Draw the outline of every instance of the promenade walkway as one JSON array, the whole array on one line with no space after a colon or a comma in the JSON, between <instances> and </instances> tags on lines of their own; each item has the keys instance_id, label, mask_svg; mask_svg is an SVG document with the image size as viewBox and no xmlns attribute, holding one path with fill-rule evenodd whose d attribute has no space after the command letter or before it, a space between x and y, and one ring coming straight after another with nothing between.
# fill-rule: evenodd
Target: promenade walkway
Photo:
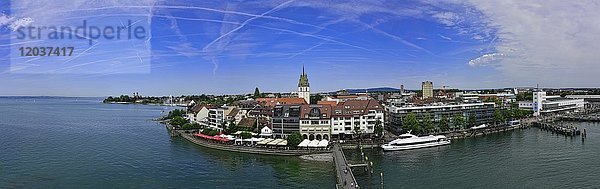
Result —
<instances>
[{"instance_id":1,"label":"promenade walkway","mask_svg":"<svg viewBox=\"0 0 600 189\"><path fill-rule=\"evenodd\" d=\"M359 188L355 176L354 176L350 166L348 163L341 147L338 143L334 143L332 151L334 163L336 169L336 173L337 181L336 188L341 189L348 189Z\"/></svg>"},{"instance_id":2,"label":"promenade walkway","mask_svg":"<svg viewBox=\"0 0 600 189\"><path fill-rule=\"evenodd\" d=\"M179 135L191 142L203 147L226 151L244 153L258 154L265 155L288 156L296 156L313 154L317 154L330 153L330 150L301 150L279 149L275 149L252 147L236 146L228 144L221 144L216 142L212 142L194 137L190 134L179 132Z\"/></svg>"}]
</instances>

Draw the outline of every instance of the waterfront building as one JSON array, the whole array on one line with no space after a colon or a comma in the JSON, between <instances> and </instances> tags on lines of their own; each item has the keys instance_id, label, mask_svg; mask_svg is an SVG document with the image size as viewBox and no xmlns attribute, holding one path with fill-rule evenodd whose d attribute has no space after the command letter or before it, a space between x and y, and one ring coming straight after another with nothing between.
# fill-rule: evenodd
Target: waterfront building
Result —
<instances>
[{"instance_id":1,"label":"waterfront building","mask_svg":"<svg viewBox=\"0 0 600 189\"><path fill-rule=\"evenodd\" d=\"M259 136L264 137L271 137L273 136L273 132L272 129L267 126L264 126L260 131L260 132Z\"/></svg>"},{"instance_id":2,"label":"waterfront building","mask_svg":"<svg viewBox=\"0 0 600 189\"><path fill-rule=\"evenodd\" d=\"M300 105L278 105L273 108L272 122L271 123L274 136L278 138L288 138L286 137L295 132L300 132L300 127L299 123L301 107Z\"/></svg>"},{"instance_id":3,"label":"waterfront building","mask_svg":"<svg viewBox=\"0 0 600 189\"><path fill-rule=\"evenodd\" d=\"M579 111L583 109L585 105L585 102L583 98L573 98L571 99L567 98L563 98L560 96L548 96L546 92L541 90L533 92L533 102L519 102L519 108L524 109L529 109L534 111L534 116L537 116L545 114L564 112L568 112Z\"/></svg>"},{"instance_id":4,"label":"waterfront building","mask_svg":"<svg viewBox=\"0 0 600 189\"><path fill-rule=\"evenodd\" d=\"M498 93L490 94L468 93L458 92L454 94L459 98L459 100L463 103L472 103L485 102L498 101L504 105L510 105L510 103L515 102L516 102L516 98L515 94L509 93Z\"/></svg>"},{"instance_id":5,"label":"waterfront building","mask_svg":"<svg viewBox=\"0 0 600 189\"><path fill-rule=\"evenodd\" d=\"M533 102L531 101L519 101L518 104L518 108L520 109L529 110L533 110Z\"/></svg>"},{"instance_id":6,"label":"waterfront building","mask_svg":"<svg viewBox=\"0 0 600 189\"><path fill-rule=\"evenodd\" d=\"M509 93L497 93L495 94L479 94L479 99L483 101L492 100L498 100L503 104L508 105L513 102L516 102L516 98L515 94Z\"/></svg>"},{"instance_id":7,"label":"waterfront building","mask_svg":"<svg viewBox=\"0 0 600 189\"><path fill-rule=\"evenodd\" d=\"M226 119L227 121L231 121L236 124L236 125L240 123L241 120L247 117L247 113L248 111L247 109L243 109L236 107L234 107L229 113L228 115L227 113Z\"/></svg>"},{"instance_id":8,"label":"waterfront building","mask_svg":"<svg viewBox=\"0 0 600 189\"><path fill-rule=\"evenodd\" d=\"M482 101L479 98L479 94L477 93L472 93L456 92L455 94L458 98L461 103L478 103Z\"/></svg>"},{"instance_id":9,"label":"waterfront building","mask_svg":"<svg viewBox=\"0 0 600 189\"><path fill-rule=\"evenodd\" d=\"M300 122L300 133L304 139L315 140L313 139L320 140L325 139L330 140L331 132L331 118L332 106L325 104L318 104L314 105L302 105L300 113L301 113Z\"/></svg>"},{"instance_id":10,"label":"waterfront building","mask_svg":"<svg viewBox=\"0 0 600 189\"><path fill-rule=\"evenodd\" d=\"M341 102L334 107L332 107L331 128L331 136L339 138L345 138L348 136L355 136L358 134L373 134L377 120L380 121L383 127L385 122L384 117L384 108L377 100L349 100L344 102Z\"/></svg>"},{"instance_id":11,"label":"waterfront building","mask_svg":"<svg viewBox=\"0 0 600 189\"><path fill-rule=\"evenodd\" d=\"M423 82L422 83L422 99L432 98L433 96L433 82L429 81L425 81Z\"/></svg>"},{"instance_id":12,"label":"waterfront building","mask_svg":"<svg viewBox=\"0 0 600 189\"><path fill-rule=\"evenodd\" d=\"M298 98L300 98L304 99L307 104L310 104L310 88L309 84L308 77L304 70L304 65L302 69L302 73L300 76L298 84Z\"/></svg>"},{"instance_id":13,"label":"waterfront building","mask_svg":"<svg viewBox=\"0 0 600 189\"><path fill-rule=\"evenodd\" d=\"M479 103L457 104L447 104L439 103L421 106L410 106L412 105L397 106L391 105L386 108L390 128L395 131L400 131L403 125L403 121L409 113L415 114L419 123L428 117L435 123L440 121L443 116L449 119L452 125L453 118L458 115L462 116L465 121L470 117L474 117L476 125L493 122L492 115L496 108L495 103L489 102L487 103Z\"/></svg>"},{"instance_id":14,"label":"waterfront building","mask_svg":"<svg viewBox=\"0 0 600 189\"><path fill-rule=\"evenodd\" d=\"M207 125L208 121L208 119L209 109L214 108L216 107L209 105L197 105L193 107L188 111L187 116L188 120L193 123L197 123L203 125Z\"/></svg>"},{"instance_id":15,"label":"waterfront building","mask_svg":"<svg viewBox=\"0 0 600 189\"><path fill-rule=\"evenodd\" d=\"M600 102L600 95L566 95L565 98L570 99L584 99L585 102L595 103Z\"/></svg>"},{"instance_id":16,"label":"waterfront building","mask_svg":"<svg viewBox=\"0 0 600 189\"><path fill-rule=\"evenodd\" d=\"M227 114L228 116L232 110L233 112L234 108L235 107L224 105L223 106L209 109L208 116L207 125L204 126L206 126L213 129L222 130L228 125Z\"/></svg>"}]
</instances>

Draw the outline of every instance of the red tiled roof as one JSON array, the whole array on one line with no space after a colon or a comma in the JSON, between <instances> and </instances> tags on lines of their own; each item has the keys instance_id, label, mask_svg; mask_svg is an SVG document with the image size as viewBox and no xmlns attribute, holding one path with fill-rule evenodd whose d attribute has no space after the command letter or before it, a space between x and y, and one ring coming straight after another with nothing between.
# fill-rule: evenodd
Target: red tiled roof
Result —
<instances>
[{"instance_id":1,"label":"red tiled roof","mask_svg":"<svg viewBox=\"0 0 600 189\"><path fill-rule=\"evenodd\" d=\"M340 95L335 98L342 99L348 99L353 98L357 98L360 96L354 95Z\"/></svg>"},{"instance_id":2,"label":"red tiled roof","mask_svg":"<svg viewBox=\"0 0 600 189\"><path fill-rule=\"evenodd\" d=\"M325 105L336 106L337 104L337 102L335 101L318 101L317 104Z\"/></svg>"},{"instance_id":3,"label":"red tiled roof","mask_svg":"<svg viewBox=\"0 0 600 189\"><path fill-rule=\"evenodd\" d=\"M332 108L330 105L322 105L316 104L318 105L302 105L300 111L301 116L300 117L301 119L305 119L309 117L317 117L325 119L331 118ZM314 112L311 111L314 109L316 108L320 111L318 111L319 115L310 115Z\"/></svg>"},{"instance_id":4,"label":"red tiled roof","mask_svg":"<svg viewBox=\"0 0 600 189\"><path fill-rule=\"evenodd\" d=\"M367 114L369 110L383 110L383 106L376 100L347 100L349 101L339 103L337 106L333 107L333 115L336 116L341 116L362 115Z\"/></svg>"},{"instance_id":5,"label":"red tiled roof","mask_svg":"<svg viewBox=\"0 0 600 189\"><path fill-rule=\"evenodd\" d=\"M259 104L266 106L270 106L270 107L278 105L285 105L298 104L298 105L302 104L306 104L305 100L302 98L257 98L256 101L260 103Z\"/></svg>"}]
</instances>

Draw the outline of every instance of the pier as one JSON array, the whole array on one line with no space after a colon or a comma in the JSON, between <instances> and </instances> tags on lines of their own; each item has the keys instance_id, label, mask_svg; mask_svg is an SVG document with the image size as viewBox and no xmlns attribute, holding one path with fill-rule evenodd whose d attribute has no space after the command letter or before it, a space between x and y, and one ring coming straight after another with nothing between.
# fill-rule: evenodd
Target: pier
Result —
<instances>
[{"instance_id":1,"label":"pier","mask_svg":"<svg viewBox=\"0 0 600 189\"><path fill-rule=\"evenodd\" d=\"M489 127L481 129L465 129L460 131L456 131L443 133L436 133L439 134L444 135L450 139L459 139L466 138L483 136L491 134L504 132L516 130L520 130L528 128L530 124L528 123L524 123L518 126L497 126Z\"/></svg>"},{"instance_id":2,"label":"pier","mask_svg":"<svg viewBox=\"0 0 600 189\"><path fill-rule=\"evenodd\" d=\"M579 135L582 133L581 132L578 128L573 126L555 123L554 123L535 122L532 126L537 127L543 130L551 131L551 132L564 135L567 136L574 136Z\"/></svg>"},{"instance_id":3,"label":"pier","mask_svg":"<svg viewBox=\"0 0 600 189\"><path fill-rule=\"evenodd\" d=\"M337 180L336 189L347 189L360 188L357 183L356 179L353 173L351 168L360 165L353 165L349 164L340 145L337 143L335 143L332 152L334 163L336 170L336 176Z\"/></svg>"}]
</instances>

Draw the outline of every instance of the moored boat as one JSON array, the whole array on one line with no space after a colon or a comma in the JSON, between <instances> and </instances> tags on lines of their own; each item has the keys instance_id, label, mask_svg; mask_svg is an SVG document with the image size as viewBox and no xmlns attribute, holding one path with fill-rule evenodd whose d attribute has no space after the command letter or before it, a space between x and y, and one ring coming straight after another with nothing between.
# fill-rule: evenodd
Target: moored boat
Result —
<instances>
[{"instance_id":1,"label":"moored boat","mask_svg":"<svg viewBox=\"0 0 600 189\"><path fill-rule=\"evenodd\" d=\"M405 150L423 148L432 147L436 146L447 145L452 142L443 135L436 135L420 136L422 137L417 136L407 133L408 134L403 134L399 136L399 138L381 146L384 151Z\"/></svg>"}]
</instances>

